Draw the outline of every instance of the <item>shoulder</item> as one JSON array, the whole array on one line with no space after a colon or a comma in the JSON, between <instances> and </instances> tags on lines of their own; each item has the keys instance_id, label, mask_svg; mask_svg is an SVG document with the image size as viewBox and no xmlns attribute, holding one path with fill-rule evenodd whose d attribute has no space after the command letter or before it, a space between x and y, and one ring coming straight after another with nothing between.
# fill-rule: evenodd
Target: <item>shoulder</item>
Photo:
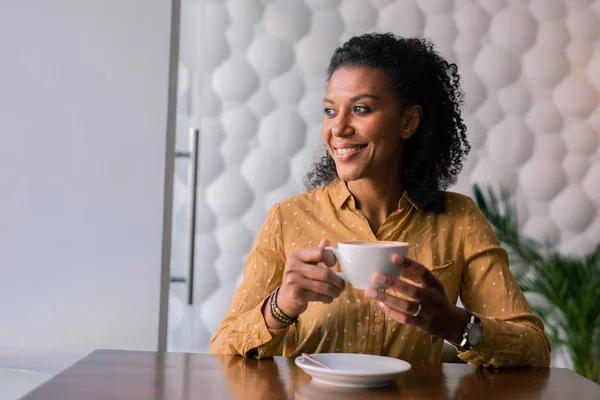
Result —
<instances>
[{"instance_id":1,"label":"shoulder","mask_svg":"<svg viewBox=\"0 0 600 400\"><path fill-rule=\"evenodd\" d=\"M445 191L444 196L445 212L447 215L451 215L455 218L467 218L471 217L475 214L480 214L481 212L475 201L470 197L466 195L459 193L449 191Z\"/></svg>"},{"instance_id":2,"label":"shoulder","mask_svg":"<svg viewBox=\"0 0 600 400\"><path fill-rule=\"evenodd\" d=\"M466 195L454 192L447 191L445 194L445 202L447 213L450 213L455 221L461 220L469 224L478 226L481 225L488 225L488 222L474 199Z\"/></svg>"},{"instance_id":3,"label":"shoulder","mask_svg":"<svg viewBox=\"0 0 600 400\"><path fill-rule=\"evenodd\" d=\"M278 208L282 214L287 214L297 212L300 210L309 211L314 208L321 208L330 206L331 202L328 189L329 185L325 185L325 186L306 192L292 196L280 201L273 206Z\"/></svg>"},{"instance_id":4,"label":"shoulder","mask_svg":"<svg viewBox=\"0 0 600 400\"><path fill-rule=\"evenodd\" d=\"M456 209L457 207L461 208L465 208L465 210L474 206L476 207L474 200L470 197L466 195L455 192L449 191L444 191L444 199L446 208L452 209Z\"/></svg>"},{"instance_id":5,"label":"shoulder","mask_svg":"<svg viewBox=\"0 0 600 400\"><path fill-rule=\"evenodd\" d=\"M324 200L321 198L326 198L329 196L328 189L328 185L322 187L306 192L305 192L292 196L280 201L278 204L283 208L289 204L298 203L303 203L319 201Z\"/></svg>"}]
</instances>

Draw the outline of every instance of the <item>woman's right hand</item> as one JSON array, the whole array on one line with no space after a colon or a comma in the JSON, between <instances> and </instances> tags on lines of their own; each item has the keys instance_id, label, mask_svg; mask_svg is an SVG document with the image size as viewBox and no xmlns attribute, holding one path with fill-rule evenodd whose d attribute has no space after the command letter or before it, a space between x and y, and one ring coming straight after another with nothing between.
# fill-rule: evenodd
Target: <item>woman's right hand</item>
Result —
<instances>
[{"instance_id":1,"label":"woman's right hand","mask_svg":"<svg viewBox=\"0 0 600 400\"><path fill-rule=\"evenodd\" d=\"M317 301L328 304L338 297L345 288L345 283L330 267L335 265L336 259L332 252L324 249L331 244L324 238L317 247L308 248L297 250L291 253L285 265L282 284L278 294L277 305L289 318L295 318L306 310L310 301ZM322 263L328 266L319 265Z\"/></svg>"}]
</instances>

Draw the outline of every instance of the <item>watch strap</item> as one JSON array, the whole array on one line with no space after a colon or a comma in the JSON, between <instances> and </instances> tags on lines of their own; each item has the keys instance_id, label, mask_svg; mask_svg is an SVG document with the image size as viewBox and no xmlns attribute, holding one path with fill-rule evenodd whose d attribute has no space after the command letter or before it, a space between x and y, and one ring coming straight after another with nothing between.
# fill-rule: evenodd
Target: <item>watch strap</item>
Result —
<instances>
[{"instance_id":1,"label":"watch strap","mask_svg":"<svg viewBox=\"0 0 600 400\"><path fill-rule=\"evenodd\" d=\"M457 346L465 350L470 350L473 346L469 341L469 334L473 328L477 325L481 326L481 320L476 315L469 311L465 310L469 316L469 321L464 329L462 338L460 344Z\"/></svg>"}]
</instances>

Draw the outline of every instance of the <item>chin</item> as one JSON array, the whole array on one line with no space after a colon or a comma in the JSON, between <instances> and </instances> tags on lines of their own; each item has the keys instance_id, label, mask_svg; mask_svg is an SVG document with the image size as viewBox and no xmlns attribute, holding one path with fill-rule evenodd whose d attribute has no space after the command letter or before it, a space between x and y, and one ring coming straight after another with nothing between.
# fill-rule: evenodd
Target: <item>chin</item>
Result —
<instances>
[{"instance_id":1,"label":"chin","mask_svg":"<svg viewBox=\"0 0 600 400\"><path fill-rule=\"evenodd\" d=\"M354 170L351 171L342 169L338 169L338 175L340 179L346 182L349 182L358 180L362 178L363 178L363 176L362 171L358 171Z\"/></svg>"}]
</instances>

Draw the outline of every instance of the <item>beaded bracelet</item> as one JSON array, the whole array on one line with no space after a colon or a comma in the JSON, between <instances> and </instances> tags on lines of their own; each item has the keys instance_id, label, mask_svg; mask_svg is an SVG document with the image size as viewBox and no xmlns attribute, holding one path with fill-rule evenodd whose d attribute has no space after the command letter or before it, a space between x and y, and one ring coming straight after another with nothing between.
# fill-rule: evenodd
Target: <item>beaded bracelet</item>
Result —
<instances>
[{"instance_id":1,"label":"beaded bracelet","mask_svg":"<svg viewBox=\"0 0 600 400\"><path fill-rule=\"evenodd\" d=\"M284 313L277 305L277 297L281 286L278 286L272 294L270 300L270 313L273 319L278 323L284 326L288 326L293 324L293 323L297 322L297 318L291 318Z\"/></svg>"},{"instance_id":2,"label":"beaded bracelet","mask_svg":"<svg viewBox=\"0 0 600 400\"><path fill-rule=\"evenodd\" d=\"M284 326L288 326L296 322L296 318L293 319L289 317L279 308L277 304L277 300L278 294L280 287L278 287L273 293L270 300L270 309L271 315L275 321Z\"/></svg>"},{"instance_id":3,"label":"beaded bracelet","mask_svg":"<svg viewBox=\"0 0 600 400\"><path fill-rule=\"evenodd\" d=\"M276 301L276 297L278 292L277 288L273 293L270 298L270 312L273 319L278 323L285 326L290 325L289 321L288 320L284 314L278 309Z\"/></svg>"}]
</instances>

